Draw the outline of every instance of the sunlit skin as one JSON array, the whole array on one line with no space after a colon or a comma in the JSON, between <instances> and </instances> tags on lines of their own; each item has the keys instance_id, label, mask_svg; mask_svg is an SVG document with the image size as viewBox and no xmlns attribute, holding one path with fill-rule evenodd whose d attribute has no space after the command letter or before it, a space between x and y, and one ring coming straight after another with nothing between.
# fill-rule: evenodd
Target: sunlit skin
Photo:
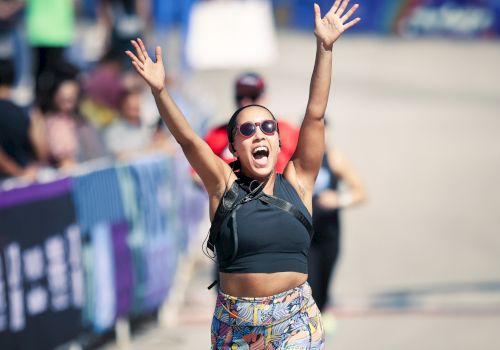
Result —
<instances>
[{"instance_id":1,"label":"sunlit skin","mask_svg":"<svg viewBox=\"0 0 500 350\"><path fill-rule=\"evenodd\" d=\"M322 17L319 5L314 4L315 32L317 46L314 67L311 79L309 97L300 131L298 144L295 153L283 172L283 176L297 192L308 211L312 213L312 198L315 180L321 165L324 151L324 116L329 96L332 73L333 46L342 33L359 22L360 18L349 19L358 7L357 3L347 11L348 0L336 0L331 8ZM165 73L161 48L156 46L154 62L150 57L141 39L130 41L136 52L127 51L133 66L150 87L160 114L191 165L200 177L207 192L209 200L209 213L212 220L225 190L238 178L229 166L215 155L210 148L192 128L165 88ZM234 143L235 153L240 159L243 173L247 176L260 181L268 179L264 188L265 193L272 195L275 181L275 168L279 150L278 135L266 135L258 128L257 132L249 138L236 133ZM307 274L286 271L273 273L220 273L220 286L224 292L237 297L256 297L269 296L298 286L307 280ZM241 112L237 122L238 126L247 121L258 122L269 119L270 115L265 109L251 107ZM252 149L257 145L264 145L269 148L269 156L267 160L257 159L252 155Z\"/></svg>"}]
</instances>

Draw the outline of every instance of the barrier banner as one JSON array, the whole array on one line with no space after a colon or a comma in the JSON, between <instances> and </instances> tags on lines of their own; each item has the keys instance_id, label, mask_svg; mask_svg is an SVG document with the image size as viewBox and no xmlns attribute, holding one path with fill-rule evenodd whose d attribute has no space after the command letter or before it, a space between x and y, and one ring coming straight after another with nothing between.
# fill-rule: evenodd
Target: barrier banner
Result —
<instances>
[{"instance_id":1,"label":"barrier banner","mask_svg":"<svg viewBox=\"0 0 500 350\"><path fill-rule=\"evenodd\" d=\"M0 349L50 349L77 337L81 330L81 311L84 301L84 286L81 251L81 236L76 221L71 192L71 180L65 179L48 184L36 185L0 193Z\"/></svg>"},{"instance_id":2,"label":"barrier banner","mask_svg":"<svg viewBox=\"0 0 500 350\"><path fill-rule=\"evenodd\" d=\"M135 186L135 202L139 204L138 209L139 215L133 224L142 238L142 245L136 246L135 257L136 271L140 270L139 276L142 287L137 294L137 307L134 312L141 313L155 309L162 303L166 296L170 286L172 277L175 273L177 253L176 239L176 232L169 229L169 225L178 218L175 212L175 187L169 176L171 172L172 159L161 157L153 157L136 161L129 167Z\"/></svg>"},{"instance_id":3,"label":"barrier banner","mask_svg":"<svg viewBox=\"0 0 500 350\"><path fill-rule=\"evenodd\" d=\"M86 333L101 333L112 329L117 318L138 315L157 309L167 296L172 286L181 254L185 251L190 238L197 230L206 198L196 194L191 185L186 161L162 156L136 160L131 164L91 171L72 178L0 192L0 349L53 349Z\"/></svg>"},{"instance_id":4,"label":"barrier banner","mask_svg":"<svg viewBox=\"0 0 500 350\"><path fill-rule=\"evenodd\" d=\"M398 16L395 21L395 32L400 35L405 36L412 36L433 35L463 37L491 37L500 35L500 2L496 0L422 0L418 1L403 1L398 12Z\"/></svg>"},{"instance_id":5,"label":"barrier banner","mask_svg":"<svg viewBox=\"0 0 500 350\"><path fill-rule=\"evenodd\" d=\"M361 5L355 14L363 20L350 30L350 34L362 32L381 34L395 34L406 37L427 36L443 36L468 38L475 37L496 37L500 35L500 1L496 0L376 0L356 0ZM292 9L289 24L293 27L310 30L314 29L314 18L311 0L295 0L290 2ZM321 6L323 16L333 3L329 0L315 0Z\"/></svg>"},{"instance_id":6,"label":"barrier banner","mask_svg":"<svg viewBox=\"0 0 500 350\"><path fill-rule=\"evenodd\" d=\"M106 168L89 173L74 178L74 197L78 220L84 239L83 250L85 278L86 300L84 310L84 325L99 333L106 331L113 327L117 317L127 315L132 307L132 298L134 286L132 274L132 261L130 248L127 241L129 229L124 206L126 201L124 197L116 168Z\"/></svg>"}]
</instances>

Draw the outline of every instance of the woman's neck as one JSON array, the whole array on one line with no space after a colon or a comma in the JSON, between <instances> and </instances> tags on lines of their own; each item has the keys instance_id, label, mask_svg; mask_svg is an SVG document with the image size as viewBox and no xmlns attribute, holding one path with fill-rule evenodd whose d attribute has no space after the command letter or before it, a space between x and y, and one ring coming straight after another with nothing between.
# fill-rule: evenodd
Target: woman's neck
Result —
<instances>
[{"instance_id":1,"label":"woman's neck","mask_svg":"<svg viewBox=\"0 0 500 350\"><path fill-rule=\"evenodd\" d=\"M272 196L274 189L274 185L276 177L276 173L274 170L268 177L262 178L255 178L247 176L243 171L238 172L238 177L250 188L254 188L255 185L251 184L254 183L261 184L265 182L263 191L267 194L271 194Z\"/></svg>"}]
</instances>

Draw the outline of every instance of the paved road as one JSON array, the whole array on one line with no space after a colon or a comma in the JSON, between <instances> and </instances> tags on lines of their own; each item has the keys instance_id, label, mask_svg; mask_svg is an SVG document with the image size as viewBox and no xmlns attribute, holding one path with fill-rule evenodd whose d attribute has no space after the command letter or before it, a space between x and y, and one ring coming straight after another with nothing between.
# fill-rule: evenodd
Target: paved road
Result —
<instances>
[{"instance_id":1,"label":"paved road","mask_svg":"<svg viewBox=\"0 0 500 350\"><path fill-rule=\"evenodd\" d=\"M367 186L369 199L364 206L344 212L343 251L332 292L336 301L334 311L338 321L336 334L328 339L327 349L414 350L439 350L500 349L500 223L500 88L500 45L496 42L421 40L412 41L351 36L338 43L335 54L335 75L328 115L332 126L327 140L343 149L360 172ZM268 77L270 107L279 115L298 122L306 103L308 83L314 56L314 39L308 34L283 32L279 34L280 58L273 66L258 70ZM196 265L178 326L166 330L151 324L133 338L133 349L208 349L210 312L214 295L204 288L210 281L209 267L203 257ZM232 111L231 88L235 71L198 72L192 76L190 84L211 97L202 101L217 115L212 124L224 120ZM106 349L116 349L111 343Z\"/></svg>"}]
</instances>

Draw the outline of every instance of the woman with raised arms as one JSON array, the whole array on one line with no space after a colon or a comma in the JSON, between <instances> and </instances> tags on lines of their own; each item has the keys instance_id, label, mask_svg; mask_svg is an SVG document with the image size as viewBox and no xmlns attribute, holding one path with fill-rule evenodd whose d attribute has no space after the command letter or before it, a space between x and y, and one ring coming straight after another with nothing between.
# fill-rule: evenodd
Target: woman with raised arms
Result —
<instances>
[{"instance_id":1,"label":"woman with raised arms","mask_svg":"<svg viewBox=\"0 0 500 350\"><path fill-rule=\"evenodd\" d=\"M273 114L263 105L249 105L235 111L229 121L227 130L231 151L238 160L229 165L215 155L207 144L193 130L164 87L165 73L160 46L156 48L156 63L149 56L141 39L131 41L136 53L126 51L134 67L150 87L161 116L192 166L201 178L209 197L209 210L212 223L208 247L216 252L219 271L219 288L211 331L212 349L323 349L324 336L320 313L311 295L311 290L307 282L307 261L312 232L311 221L314 183L322 161L325 146L324 117L329 94L332 75L333 45L343 32L357 23L360 19L349 20L358 7L357 3L347 11L348 0L337 0L323 18L318 5L314 4L315 21L316 55L310 86L309 97L296 150L282 174L277 174L275 168L280 148L279 128Z\"/></svg>"}]
</instances>

